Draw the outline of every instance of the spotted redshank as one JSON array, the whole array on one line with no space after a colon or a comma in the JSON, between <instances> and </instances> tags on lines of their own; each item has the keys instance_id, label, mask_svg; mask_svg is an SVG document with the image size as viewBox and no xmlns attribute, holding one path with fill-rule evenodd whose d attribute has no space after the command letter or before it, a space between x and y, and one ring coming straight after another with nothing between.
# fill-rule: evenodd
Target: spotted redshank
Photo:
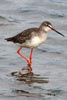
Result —
<instances>
[{"instance_id":1,"label":"spotted redshank","mask_svg":"<svg viewBox=\"0 0 67 100\"><path fill-rule=\"evenodd\" d=\"M7 38L5 40L14 42L15 43L19 43L20 45L20 47L17 52L27 63L28 64L28 68L23 68L24 70L28 70L28 72L32 72L32 58L33 48L36 48L37 47L46 40L47 36L47 32L50 30L52 30L61 35L64 37L64 35L59 32L55 29L54 29L52 25L49 21L45 21L42 23L41 24L39 27L31 28L27 29L20 33L15 36ZM22 48L31 48L30 55L29 59L25 56L20 53L22 52L20 52Z\"/></svg>"}]
</instances>

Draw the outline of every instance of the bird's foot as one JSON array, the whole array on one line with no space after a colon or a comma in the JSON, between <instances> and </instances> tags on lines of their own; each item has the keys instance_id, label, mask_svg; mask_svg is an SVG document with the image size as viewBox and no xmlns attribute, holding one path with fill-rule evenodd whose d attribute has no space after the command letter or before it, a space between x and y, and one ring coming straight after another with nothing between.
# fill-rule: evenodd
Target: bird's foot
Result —
<instances>
[{"instance_id":1,"label":"bird's foot","mask_svg":"<svg viewBox=\"0 0 67 100\"><path fill-rule=\"evenodd\" d=\"M32 70L31 66L28 66L28 68L22 68L22 70L27 70L29 74L30 73L32 72Z\"/></svg>"}]
</instances>

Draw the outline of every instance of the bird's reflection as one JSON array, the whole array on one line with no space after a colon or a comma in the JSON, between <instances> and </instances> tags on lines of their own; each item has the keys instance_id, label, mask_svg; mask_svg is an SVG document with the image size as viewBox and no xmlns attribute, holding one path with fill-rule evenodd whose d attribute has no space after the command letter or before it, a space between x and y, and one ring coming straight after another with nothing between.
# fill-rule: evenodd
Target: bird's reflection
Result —
<instances>
[{"instance_id":1,"label":"bird's reflection","mask_svg":"<svg viewBox=\"0 0 67 100\"><path fill-rule=\"evenodd\" d=\"M17 72L13 72L9 73L12 74L10 75L16 77L16 80L19 81L23 81L27 84L38 83L42 83L40 84L44 83L48 83L49 81L47 77L39 75L40 74L34 74L33 72L29 72L28 74L28 72L23 74L24 73L20 72L16 71Z\"/></svg>"}]
</instances>

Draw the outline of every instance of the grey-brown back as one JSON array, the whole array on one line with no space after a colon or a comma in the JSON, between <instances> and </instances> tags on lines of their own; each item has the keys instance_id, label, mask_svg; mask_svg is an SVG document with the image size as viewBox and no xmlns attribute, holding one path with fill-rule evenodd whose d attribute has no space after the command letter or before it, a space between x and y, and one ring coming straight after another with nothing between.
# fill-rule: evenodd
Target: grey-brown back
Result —
<instances>
[{"instance_id":1,"label":"grey-brown back","mask_svg":"<svg viewBox=\"0 0 67 100\"><path fill-rule=\"evenodd\" d=\"M13 43L18 43L22 44L23 43L27 40L29 40L32 36L32 32L35 32L35 34L38 30L38 28L31 28L26 30L25 30L22 32L13 37L7 38L4 40L15 42Z\"/></svg>"}]
</instances>

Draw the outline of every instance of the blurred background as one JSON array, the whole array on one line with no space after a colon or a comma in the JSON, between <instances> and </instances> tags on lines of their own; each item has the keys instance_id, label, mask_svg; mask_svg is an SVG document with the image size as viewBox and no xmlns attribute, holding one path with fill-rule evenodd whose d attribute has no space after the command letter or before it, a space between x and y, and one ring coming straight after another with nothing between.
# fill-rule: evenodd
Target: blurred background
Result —
<instances>
[{"instance_id":1,"label":"blurred background","mask_svg":"<svg viewBox=\"0 0 67 100\"><path fill-rule=\"evenodd\" d=\"M23 100L21 99L30 100L66 100L67 98L67 0L25 0L0 0L0 100ZM46 20L51 22L54 27L63 34L66 36L64 37L63 37L59 35L54 32L50 31L48 34L48 38L45 43L44 43L34 51L33 58L33 71L35 74L39 74L39 76L36 75L34 79L36 81L34 82L28 83L24 81L19 81L15 79L17 78L7 75L10 73L16 71L21 71L21 67L22 68L27 65L26 64L24 60L20 57L18 56L16 52L18 48L18 46L12 43L5 41L4 38L5 38L16 35L25 29L33 27L38 27L43 21L47 21ZM29 51L31 51L27 49L23 49L22 52L24 54L28 57L29 55ZM42 82L46 80L48 80L48 82ZM18 89L18 93L17 91Z\"/></svg>"}]
</instances>

